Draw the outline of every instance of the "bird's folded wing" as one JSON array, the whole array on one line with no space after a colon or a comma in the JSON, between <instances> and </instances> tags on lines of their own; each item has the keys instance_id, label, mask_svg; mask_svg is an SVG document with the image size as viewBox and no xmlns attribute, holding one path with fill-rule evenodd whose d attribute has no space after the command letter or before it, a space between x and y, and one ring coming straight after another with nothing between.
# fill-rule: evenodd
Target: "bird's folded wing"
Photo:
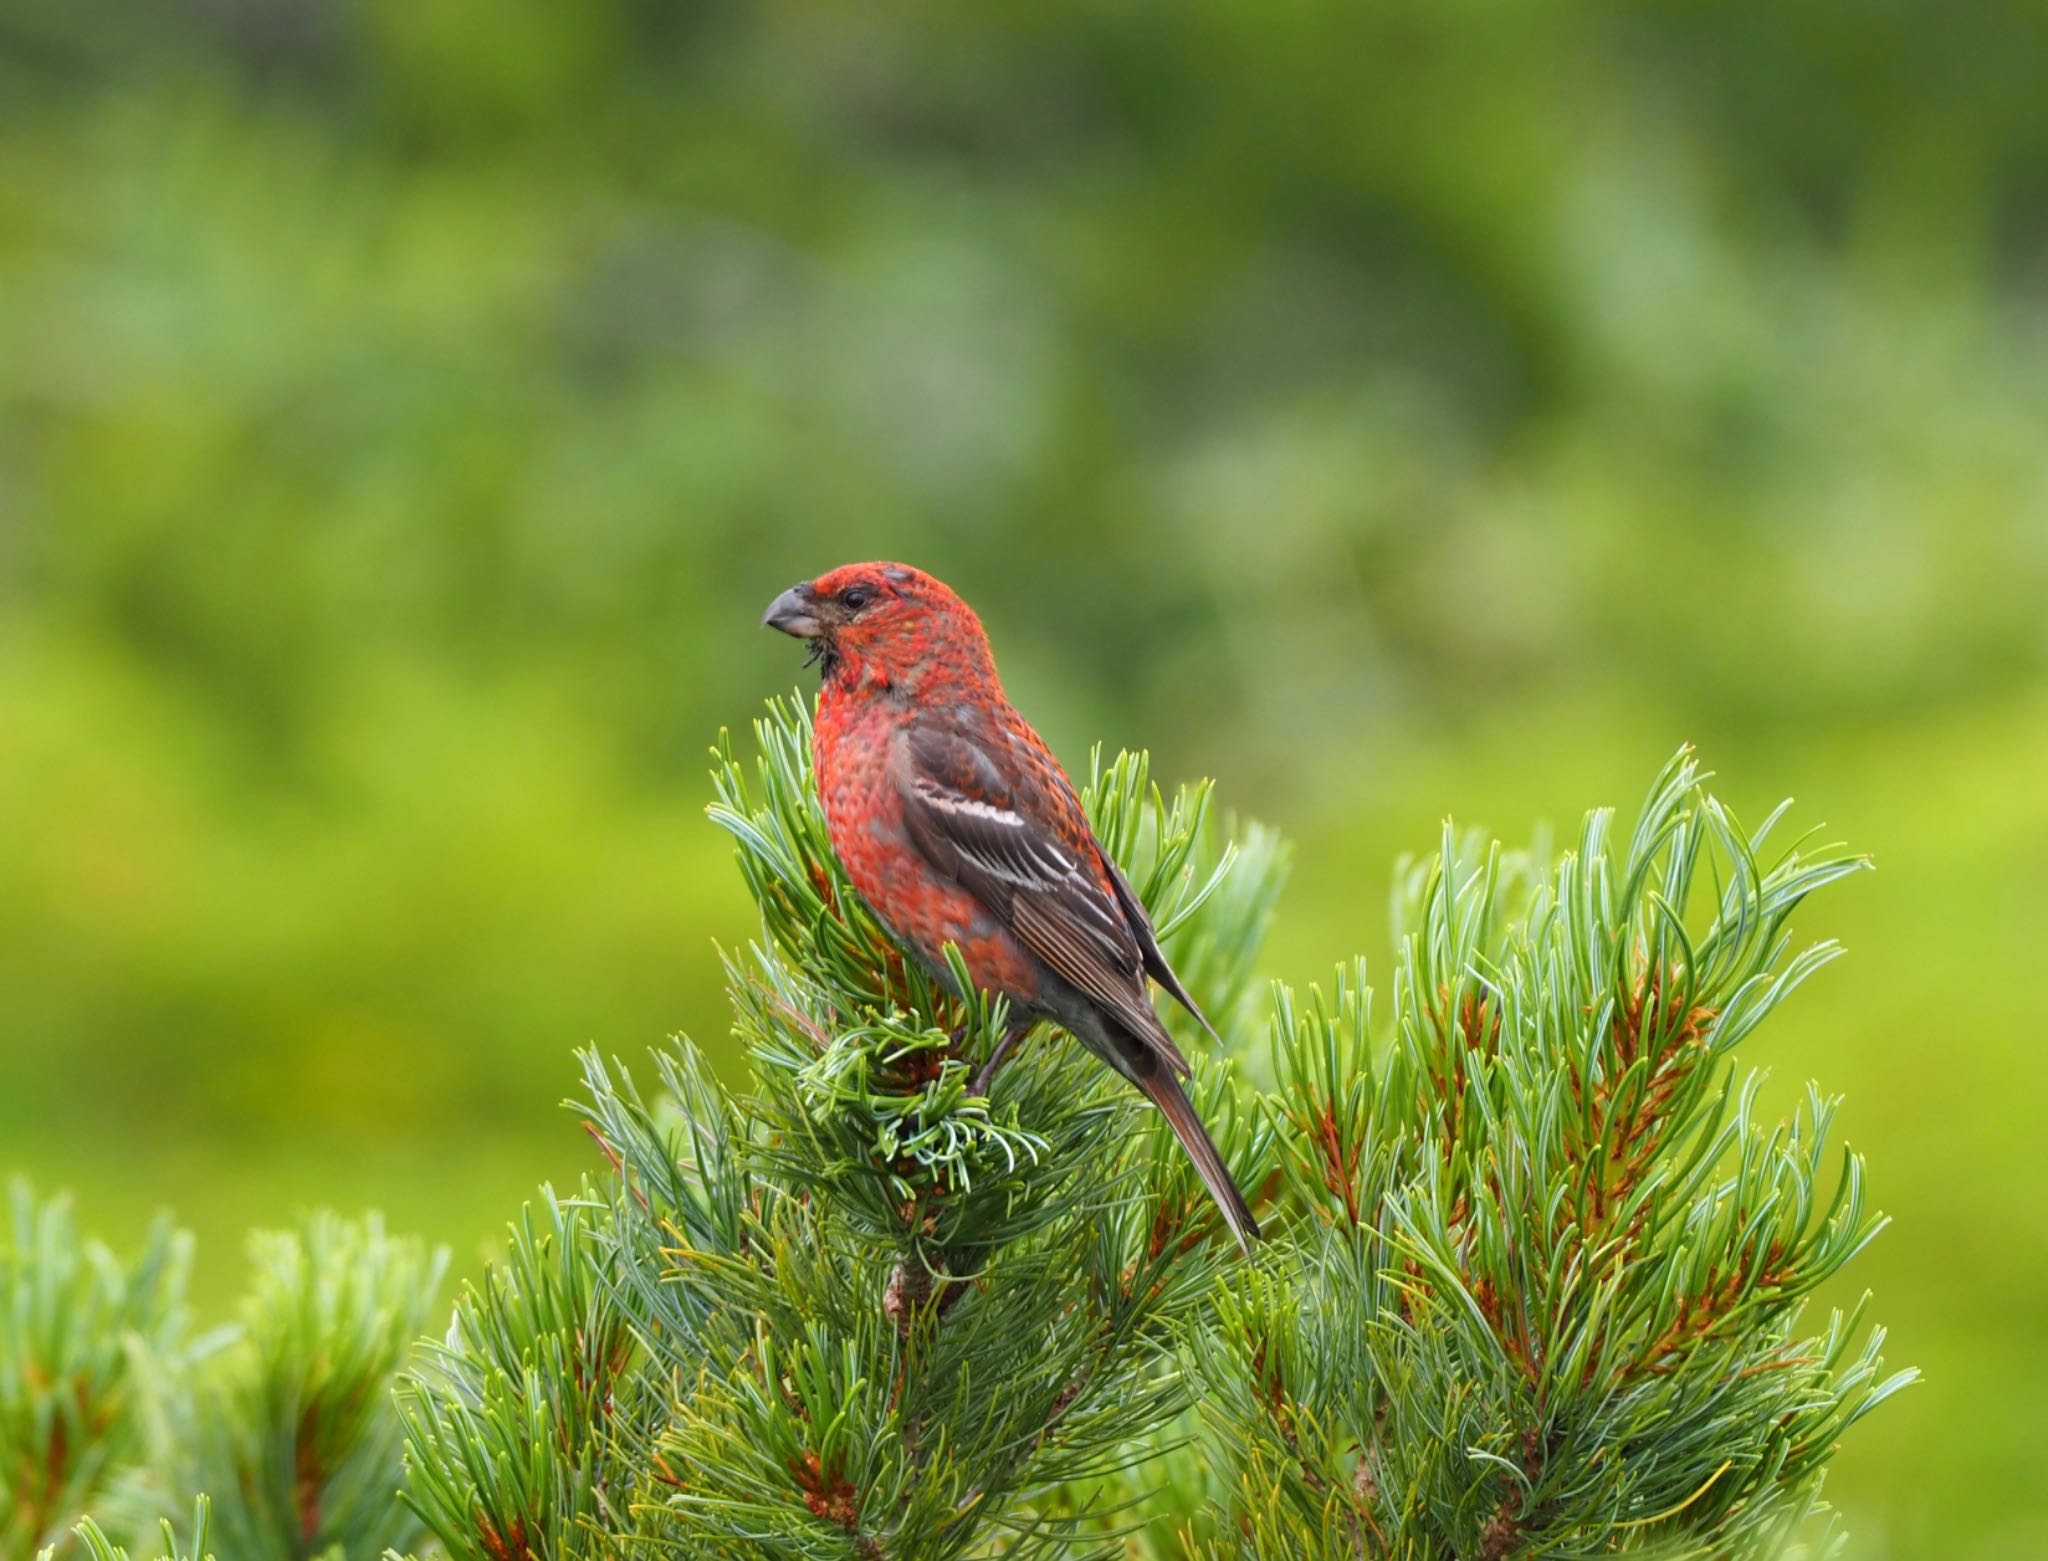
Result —
<instances>
[{"instance_id":1,"label":"bird's folded wing","mask_svg":"<svg viewBox=\"0 0 2048 1561\"><path fill-rule=\"evenodd\" d=\"M1155 1014L1146 995L1144 946L1118 896L1092 872L1081 853L1097 850L1090 838L1072 848L1023 811L985 752L964 735L926 731L913 736L898 753L897 777L908 837L936 870L963 886L1039 960L1156 1052L1176 1074L1186 1075L1189 1066Z\"/></svg>"},{"instance_id":2,"label":"bird's folded wing","mask_svg":"<svg viewBox=\"0 0 2048 1561\"><path fill-rule=\"evenodd\" d=\"M1096 847L1098 858L1110 879L1140 948L1144 970L1198 1022L1211 1038L1221 1044L1221 1038L1165 958L1146 909L1120 867L1098 843Z\"/></svg>"}]
</instances>

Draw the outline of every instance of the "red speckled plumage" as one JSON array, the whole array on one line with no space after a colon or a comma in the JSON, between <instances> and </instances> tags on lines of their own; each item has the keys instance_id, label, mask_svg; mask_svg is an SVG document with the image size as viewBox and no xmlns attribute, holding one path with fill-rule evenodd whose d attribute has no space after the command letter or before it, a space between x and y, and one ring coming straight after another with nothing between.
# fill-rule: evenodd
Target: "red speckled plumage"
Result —
<instances>
[{"instance_id":1,"label":"red speckled plumage","mask_svg":"<svg viewBox=\"0 0 2048 1561\"><path fill-rule=\"evenodd\" d=\"M942 582L902 564L847 565L784 593L764 621L816 643L825 663L813 741L816 779L833 845L851 881L887 928L933 971L946 979L945 947L956 945L976 986L1007 997L1023 1020L1052 1017L1159 1105L1245 1250L1258 1233L1255 1221L1178 1082L1188 1066L1149 1003L1147 975L1201 1017L1160 951L1145 911L1095 839L1073 785L1048 748L1005 698L982 627L972 610Z\"/></svg>"},{"instance_id":2,"label":"red speckled plumage","mask_svg":"<svg viewBox=\"0 0 2048 1561\"><path fill-rule=\"evenodd\" d=\"M906 836L903 799L885 763L894 728L887 702L855 695L835 697L830 681L819 702L814 737L814 762L820 797L837 855L854 885L890 929L934 969L943 964L946 943L957 944L970 973L981 989L1029 1001L1039 992L1036 965L1014 938L967 889L937 878Z\"/></svg>"}]
</instances>

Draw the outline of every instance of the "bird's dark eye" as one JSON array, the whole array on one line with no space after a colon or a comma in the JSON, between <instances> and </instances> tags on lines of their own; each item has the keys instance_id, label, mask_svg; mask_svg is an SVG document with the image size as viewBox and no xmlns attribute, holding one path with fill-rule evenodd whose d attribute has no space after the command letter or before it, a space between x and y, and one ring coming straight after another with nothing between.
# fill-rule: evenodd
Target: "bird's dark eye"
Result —
<instances>
[{"instance_id":1,"label":"bird's dark eye","mask_svg":"<svg viewBox=\"0 0 2048 1561\"><path fill-rule=\"evenodd\" d=\"M872 598L872 593L868 588L861 586L852 586L843 590L839 595L840 602L849 610L858 611L866 606Z\"/></svg>"}]
</instances>

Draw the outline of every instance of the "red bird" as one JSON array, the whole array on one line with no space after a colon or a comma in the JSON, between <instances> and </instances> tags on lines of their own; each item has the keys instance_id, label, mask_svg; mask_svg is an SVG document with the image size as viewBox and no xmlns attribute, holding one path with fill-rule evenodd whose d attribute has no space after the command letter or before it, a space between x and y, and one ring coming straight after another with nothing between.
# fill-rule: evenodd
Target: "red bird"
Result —
<instances>
[{"instance_id":1,"label":"red bird","mask_svg":"<svg viewBox=\"0 0 2048 1561\"><path fill-rule=\"evenodd\" d=\"M824 674L815 727L814 768L833 846L852 882L884 925L942 982L953 984L943 948L956 945L976 986L1007 998L1015 1020L980 1074L980 1088L1011 1045L1041 1019L1052 1018L1159 1107L1247 1256L1258 1223L1178 1081L1190 1067L1150 1004L1148 975L1215 1033L1165 960L1144 907L1093 834L1068 775L1003 693L984 630L974 612L942 582L903 564L867 563L844 566L783 593L769 606L762 623L810 642Z\"/></svg>"}]
</instances>

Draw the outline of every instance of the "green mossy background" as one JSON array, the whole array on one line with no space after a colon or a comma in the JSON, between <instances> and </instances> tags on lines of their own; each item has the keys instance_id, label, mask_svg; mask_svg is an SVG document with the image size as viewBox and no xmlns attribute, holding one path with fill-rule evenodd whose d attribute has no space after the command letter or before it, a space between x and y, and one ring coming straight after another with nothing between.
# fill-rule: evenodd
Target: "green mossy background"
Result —
<instances>
[{"instance_id":1,"label":"green mossy background","mask_svg":"<svg viewBox=\"0 0 2048 1561\"><path fill-rule=\"evenodd\" d=\"M202 1303L236 1292L241 1233L311 1203L378 1206L469 1268L540 1178L571 1185L591 1154L560 1101L578 1042L633 1056L669 1030L724 1034L714 938L739 942L752 920L726 844L702 819L705 736L792 680L792 652L753 625L782 585L851 556L906 556L983 606L1014 695L1073 766L1096 740L1150 749L1162 778L1215 774L1223 802L1282 825L1299 849L1266 960L1299 981L1362 949L1385 971L1387 864L1454 815L1508 835L1638 795L1643 774L1682 739L1700 743L1746 817L1788 792L1879 863L1805 929L1849 945L1759 1055L1786 1110L1809 1075L1849 1096L1841 1123L1896 1224L1856 1266L1924 1386L1858 1430L1829 1482L1859 1556L2013 1555L2048 1545L2032 1450L2048 1431L2036 965L2048 928L2048 312L2048 20L2014 7L1318 5L880 7L505 3L492 9L368 0L0 4L0 1164L79 1192L83 1224L130 1243L164 1202L200 1235Z\"/></svg>"}]
</instances>

